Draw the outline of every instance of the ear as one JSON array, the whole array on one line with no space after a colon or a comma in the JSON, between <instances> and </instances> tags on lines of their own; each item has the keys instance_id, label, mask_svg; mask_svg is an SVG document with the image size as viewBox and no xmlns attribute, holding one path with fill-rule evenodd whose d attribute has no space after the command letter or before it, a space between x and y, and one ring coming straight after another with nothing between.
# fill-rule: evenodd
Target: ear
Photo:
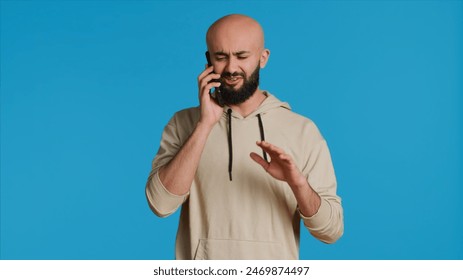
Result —
<instances>
[{"instance_id":1,"label":"ear","mask_svg":"<svg viewBox=\"0 0 463 280\"><path fill-rule=\"evenodd\" d=\"M267 63L268 60L270 55L270 51L268 49L264 49L261 54L260 59L260 68L264 68Z\"/></svg>"}]
</instances>

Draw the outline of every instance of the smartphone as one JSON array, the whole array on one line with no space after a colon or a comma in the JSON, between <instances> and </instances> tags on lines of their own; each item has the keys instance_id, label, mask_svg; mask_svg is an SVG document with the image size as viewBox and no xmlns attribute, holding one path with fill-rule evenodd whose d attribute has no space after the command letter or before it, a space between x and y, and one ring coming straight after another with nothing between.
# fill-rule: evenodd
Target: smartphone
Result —
<instances>
[{"instance_id":1,"label":"smartphone","mask_svg":"<svg viewBox=\"0 0 463 280\"><path fill-rule=\"evenodd\" d=\"M216 101L218 105L223 107L224 106L224 102L222 97L221 92L219 87L217 87L213 90L210 90L210 93L212 97ZM209 67L212 66L211 60L210 58L210 54L207 50L205 54L207 61ZM213 82L220 82L220 80L216 79L214 79L210 81Z\"/></svg>"}]
</instances>

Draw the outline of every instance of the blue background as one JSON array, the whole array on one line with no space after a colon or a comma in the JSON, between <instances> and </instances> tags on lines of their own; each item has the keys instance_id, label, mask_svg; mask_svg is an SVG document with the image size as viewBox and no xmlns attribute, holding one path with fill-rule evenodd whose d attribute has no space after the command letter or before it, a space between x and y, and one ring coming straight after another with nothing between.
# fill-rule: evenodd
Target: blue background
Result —
<instances>
[{"instance_id":1,"label":"blue background","mask_svg":"<svg viewBox=\"0 0 463 280\"><path fill-rule=\"evenodd\" d=\"M266 30L266 46L272 51L268 65L261 73L261 86L292 105L293 110L314 120L329 143L345 211L345 234L335 245L326 245L314 239L304 230L301 235L301 259L463 259L462 152L463 1L172 1L1 1L1 259L173 259L178 213L164 220L154 216L146 203L144 189L152 159L157 151L163 127L175 111L198 104L196 78L204 67L205 33L209 25L218 18L229 13L244 13L256 18Z\"/></svg>"}]
</instances>

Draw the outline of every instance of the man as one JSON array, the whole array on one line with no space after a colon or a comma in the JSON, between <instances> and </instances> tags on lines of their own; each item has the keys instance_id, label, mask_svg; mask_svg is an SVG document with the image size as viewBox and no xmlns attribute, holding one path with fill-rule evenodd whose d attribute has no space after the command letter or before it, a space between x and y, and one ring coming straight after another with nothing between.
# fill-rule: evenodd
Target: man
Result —
<instances>
[{"instance_id":1,"label":"man","mask_svg":"<svg viewBox=\"0 0 463 280\"><path fill-rule=\"evenodd\" d=\"M290 111L290 107L269 93L258 88L260 68L265 67L270 54L269 50L264 48L264 37L262 27L254 20L244 15L230 15L217 20L208 30L206 38L211 64L198 77L199 96L200 106L177 112L165 128L158 153L153 161L152 169L146 187L147 200L154 213L162 217L168 216L182 206L176 244L176 259L299 259L300 218L313 236L326 243L334 243L343 233L343 214L340 199L336 194L336 181L330 155L325 141L312 121ZM224 107L219 106L209 91L215 87L222 96Z\"/></svg>"}]
</instances>

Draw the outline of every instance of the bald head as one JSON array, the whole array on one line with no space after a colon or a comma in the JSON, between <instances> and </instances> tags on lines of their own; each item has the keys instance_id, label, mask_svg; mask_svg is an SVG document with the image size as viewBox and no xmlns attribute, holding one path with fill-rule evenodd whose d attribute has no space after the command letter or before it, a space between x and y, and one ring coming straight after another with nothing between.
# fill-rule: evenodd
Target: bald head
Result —
<instances>
[{"instance_id":1,"label":"bald head","mask_svg":"<svg viewBox=\"0 0 463 280\"><path fill-rule=\"evenodd\" d=\"M208 50L207 55L213 67L213 72L222 75L222 81L221 92L229 96L243 96L245 100L251 96L257 89L259 81L259 73L260 69L265 67L269 57L270 51L264 48L264 38L263 31L259 23L250 17L236 14L232 14L221 18L212 24L207 32L206 39ZM233 101L226 104L238 104ZM224 93L229 92L229 94Z\"/></svg>"},{"instance_id":2,"label":"bald head","mask_svg":"<svg viewBox=\"0 0 463 280\"><path fill-rule=\"evenodd\" d=\"M233 14L222 17L211 25L207 32L206 38L206 42L209 50L228 48L247 47L256 48L261 51L264 47L264 38L263 29L257 21L245 15ZM224 46L225 43L229 46Z\"/></svg>"}]
</instances>

